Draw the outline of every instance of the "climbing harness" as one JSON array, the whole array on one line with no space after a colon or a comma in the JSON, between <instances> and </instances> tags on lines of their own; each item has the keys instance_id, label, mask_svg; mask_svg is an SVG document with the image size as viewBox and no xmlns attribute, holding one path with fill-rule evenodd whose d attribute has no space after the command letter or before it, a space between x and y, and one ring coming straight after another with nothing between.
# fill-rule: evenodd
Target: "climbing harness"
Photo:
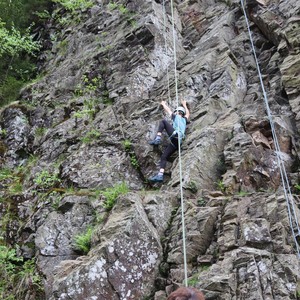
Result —
<instances>
[{"instance_id":1,"label":"climbing harness","mask_svg":"<svg viewBox=\"0 0 300 300\"><path fill-rule=\"evenodd\" d=\"M182 230L183 249L184 267L184 276L185 280L184 280L186 288L188 286L187 277L187 265L186 244L186 235L184 211L183 189L182 178L182 168L181 155L180 138L178 138L178 150L179 164L180 186L181 208ZM170 4L171 6L172 27L173 37L173 43L174 65L174 75L175 85L176 99L177 107L179 106L178 93L177 71L177 67L176 46L176 41L175 28L174 15L173 0L171 0ZM177 127L179 128L179 123Z\"/></svg>"},{"instance_id":2,"label":"climbing harness","mask_svg":"<svg viewBox=\"0 0 300 300\"><path fill-rule=\"evenodd\" d=\"M297 236L300 238L300 230L296 212L295 208L294 199L291 191L287 174L284 163L282 159L280 154L281 152L271 112L268 101L267 95L265 90L261 72L258 61L253 41L248 18L246 12L244 4L245 0L241 0L241 4L245 18L249 35L250 40L253 53L255 60L258 73L263 94L264 98L265 105L271 128L272 134L274 140L275 152L277 157L278 165L279 167L284 194L286 200L290 227L291 229L299 259L300 259L300 251L295 232L293 226L293 222L296 226Z\"/></svg>"}]
</instances>

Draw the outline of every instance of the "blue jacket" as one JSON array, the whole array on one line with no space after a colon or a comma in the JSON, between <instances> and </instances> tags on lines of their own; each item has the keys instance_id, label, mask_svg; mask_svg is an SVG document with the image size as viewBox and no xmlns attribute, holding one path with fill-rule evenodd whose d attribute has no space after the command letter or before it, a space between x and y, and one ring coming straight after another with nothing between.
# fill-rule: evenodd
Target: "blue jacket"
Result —
<instances>
[{"instance_id":1,"label":"blue jacket","mask_svg":"<svg viewBox=\"0 0 300 300\"><path fill-rule=\"evenodd\" d=\"M174 131L173 136L176 132L178 134L180 141L181 144L182 139L186 138L185 137L185 133L186 129L187 119L178 115L174 114L172 114L173 125Z\"/></svg>"}]
</instances>

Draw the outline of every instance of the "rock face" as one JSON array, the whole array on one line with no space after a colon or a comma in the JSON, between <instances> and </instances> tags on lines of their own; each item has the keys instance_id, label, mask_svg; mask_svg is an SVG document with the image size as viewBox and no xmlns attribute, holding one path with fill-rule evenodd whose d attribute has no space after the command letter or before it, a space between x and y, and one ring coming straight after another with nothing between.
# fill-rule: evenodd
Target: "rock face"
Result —
<instances>
[{"instance_id":1,"label":"rock face","mask_svg":"<svg viewBox=\"0 0 300 300\"><path fill-rule=\"evenodd\" d=\"M11 222L1 221L2 235L8 243L20 245L20 254L27 258L37 257L37 266L44 279L45 300L82 299L146 299L165 300L170 292L184 282L183 229L186 234L188 284L202 290L207 299L275 299L300 299L299 247L300 200L297 194L299 183L300 76L300 2L295 0L285 1L249 1L246 9L271 115L270 119L260 83L241 4L238 0L222 1L213 0L175 1L174 12L177 70L174 75L174 60L172 16L169 2L147 0L123 1L95 1L92 8L73 11L66 10L59 6L54 10L48 32L52 43L43 53L43 77L23 90L19 101L1 110L0 162L2 170L9 170L9 176L1 176L0 220L7 219L8 213L15 216ZM163 146L153 147L146 142L155 136L157 123L164 115L158 103L165 99L172 108L177 106L175 86L180 99L187 99L192 118L181 151L181 160L174 154L167 165L165 181L161 186L150 186L145 179L156 172L161 152L168 141L165 135ZM87 251L82 252L75 243L79 235L86 235L89 228L93 228ZM280 166L285 168L290 189L288 196L282 186L282 172ZM180 204L180 163L182 167L183 208ZM182 226L182 208L186 226ZM125 184L128 190L120 191Z\"/></svg>"},{"instance_id":2,"label":"rock face","mask_svg":"<svg viewBox=\"0 0 300 300\"><path fill-rule=\"evenodd\" d=\"M106 224L95 234L98 246L91 252L95 252L91 257L76 261L65 261L61 264L55 277L53 289L53 294L49 299L86 299L88 297L92 299L140 299L145 294L150 294L153 287L152 285L158 273L158 267L162 257L162 250L159 236L156 230L149 221L139 196L129 194L128 197L119 199L120 201L111 214ZM167 206L164 211L168 211Z\"/></svg>"}]
</instances>

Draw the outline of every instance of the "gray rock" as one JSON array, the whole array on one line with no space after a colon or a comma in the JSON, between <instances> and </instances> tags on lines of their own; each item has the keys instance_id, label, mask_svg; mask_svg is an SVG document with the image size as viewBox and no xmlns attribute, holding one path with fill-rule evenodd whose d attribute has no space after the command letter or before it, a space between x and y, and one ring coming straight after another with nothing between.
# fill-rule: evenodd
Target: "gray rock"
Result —
<instances>
[{"instance_id":1,"label":"gray rock","mask_svg":"<svg viewBox=\"0 0 300 300\"><path fill-rule=\"evenodd\" d=\"M77 299L83 299L87 293L92 297L112 299L123 298L140 298L150 294L153 290L153 284L157 274L157 268L162 258L161 253L161 246L158 234L153 226L148 220L138 195L131 195L131 197L124 197L120 198L106 224L95 234L101 241L84 260L64 262L57 268L57 273L53 288L53 296L49 299L64 299L70 297L74 297ZM77 288L78 284L78 279L83 283L82 288Z\"/></svg>"},{"instance_id":2,"label":"gray rock","mask_svg":"<svg viewBox=\"0 0 300 300\"><path fill-rule=\"evenodd\" d=\"M300 114L299 107L299 1L247 1L247 13L273 123L266 113L266 107L244 17L238 0L226 1L176 1L174 10L177 71L175 77L174 64L173 33L170 5L166 5L167 16L164 20L162 1L137 0L112 3L97 0L92 8L72 13L61 9L54 11L48 28L50 52L44 53L43 77L21 90L20 105L12 104L1 111L0 130L0 168L10 167L10 176L2 170L0 175L1 217L0 222L4 239L20 246L20 254L27 258L37 257L37 264L45 279L46 299L163 299L184 281L181 193L183 197L186 231L188 283L204 291L207 299L296 299L299 288L299 264L294 238L295 220L291 222L281 181L278 158L283 162L292 192L297 192L299 181L298 170ZM181 99L187 100L192 115L179 159L175 153L168 162L165 182L161 185L149 185L145 179L157 169L161 153L169 141L164 134L162 146L152 147L146 143L156 135L158 121L165 117L158 103L165 99L173 110ZM127 195L119 196L111 212L103 208L104 197L99 192L124 181L130 190ZM89 225L93 225L91 249L86 256L75 252L73 241L76 235L83 232ZM44 170L58 178L55 184L37 183L38 174ZM299 197L294 194L294 216L299 219ZM280 149L274 147L273 124ZM7 225L7 215L18 216ZM28 295L34 298L34 291L28 286Z\"/></svg>"}]
</instances>

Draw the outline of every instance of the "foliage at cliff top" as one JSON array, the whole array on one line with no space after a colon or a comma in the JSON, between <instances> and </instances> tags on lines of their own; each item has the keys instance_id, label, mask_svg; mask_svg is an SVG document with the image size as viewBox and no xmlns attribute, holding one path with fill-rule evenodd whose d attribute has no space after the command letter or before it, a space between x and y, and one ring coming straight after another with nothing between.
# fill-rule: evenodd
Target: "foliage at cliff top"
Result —
<instances>
[{"instance_id":1,"label":"foliage at cliff top","mask_svg":"<svg viewBox=\"0 0 300 300\"><path fill-rule=\"evenodd\" d=\"M40 12L45 10L49 10L53 2L49 0L15 0L11 1L5 0L0 0L0 18L6 25L4 26L8 29L15 27L23 33L27 29L30 24L39 22L39 18L36 12Z\"/></svg>"},{"instance_id":2,"label":"foliage at cliff top","mask_svg":"<svg viewBox=\"0 0 300 300\"><path fill-rule=\"evenodd\" d=\"M38 12L47 11L54 4L49 0L13 0L15 1L0 0L0 106L1 106L16 100L19 95L19 91L22 86L36 75L37 69L34 56L38 53L40 46L39 42L35 40L31 34L41 21L40 16Z\"/></svg>"},{"instance_id":3,"label":"foliage at cliff top","mask_svg":"<svg viewBox=\"0 0 300 300\"><path fill-rule=\"evenodd\" d=\"M9 30L5 28L5 23L0 21L0 58L5 54L13 57L14 56L23 52L34 55L34 51L39 50L39 46L38 42L34 41L30 33L30 27L26 30L25 34L22 35L20 31L13 27Z\"/></svg>"},{"instance_id":4,"label":"foliage at cliff top","mask_svg":"<svg viewBox=\"0 0 300 300\"><path fill-rule=\"evenodd\" d=\"M89 0L54 0L52 1L60 4L66 9L70 11L74 11L80 9L85 9L89 8L93 6L93 2Z\"/></svg>"}]
</instances>

